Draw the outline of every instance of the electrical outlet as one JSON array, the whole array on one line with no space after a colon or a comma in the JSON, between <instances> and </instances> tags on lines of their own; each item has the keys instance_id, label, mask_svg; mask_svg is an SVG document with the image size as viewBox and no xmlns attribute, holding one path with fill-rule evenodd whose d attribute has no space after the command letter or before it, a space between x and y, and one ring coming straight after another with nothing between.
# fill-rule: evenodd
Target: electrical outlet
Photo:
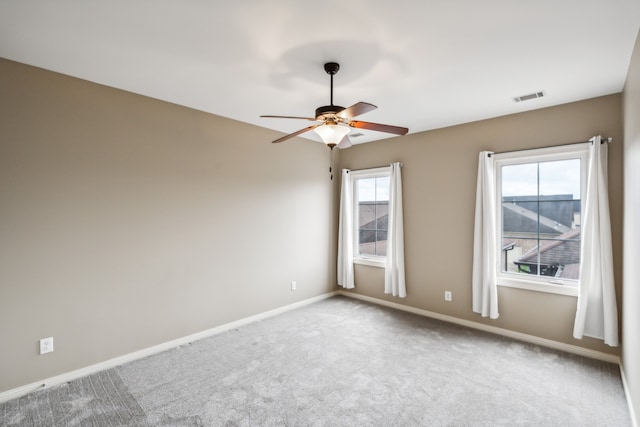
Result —
<instances>
[{"instance_id":1,"label":"electrical outlet","mask_svg":"<svg viewBox=\"0 0 640 427\"><path fill-rule=\"evenodd\" d=\"M293 291L297 289L297 286L296 281L292 281L291 284L291 290Z\"/></svg>"},{"instance_id":2,"label":"electrical outlet","mask_svg":"<svg viewBox=\"0 0 640 427\"><path fill-rule=\"evenodd\" d=\"M444 296L445 301L452 301L452 292L450 291L445 291Z\"/></svg>"},{"instance_id":3,"label":"electrical outlet","mask_svg":"<svg viewBox=\"0 0 640 427\"><path fill-rule=\"evenodd\" d=\"M53 337L47 337L49 338L44 338L40 340L40 355L44 354L55 351L54 350L53 341Z\"/></svg>"}]
</instances>

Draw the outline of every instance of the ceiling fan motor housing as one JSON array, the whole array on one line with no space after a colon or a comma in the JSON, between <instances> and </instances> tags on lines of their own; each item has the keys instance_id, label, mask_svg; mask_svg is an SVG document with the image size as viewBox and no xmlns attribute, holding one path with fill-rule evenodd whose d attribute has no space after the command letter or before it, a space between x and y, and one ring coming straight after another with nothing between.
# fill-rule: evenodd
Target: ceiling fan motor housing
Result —
<instances>
[{"instance_id":1,"label":"ceiling fan motor housing","mask_svg":"<svg viewBox=\"0 0 640 427\"><path fill-rule=\"evenodd\" d=\"M335 119L335 115L345 109L345 107L332 105L327 106L322 106L316 109L315 114L316 120L321 121L327 119Z\"/></svg>"},{"instance_id":2,"label":"ceiling fan motor housing","mask_svg":"<svg viewBox=\"0 0 640 427\"><path fill-rule=\"evenodd\" d=\"M324 68L327 74L333 75L336 74L339 70L339 64L334 62L329 62L324 64Z\"/></svg>"}]
</instances>

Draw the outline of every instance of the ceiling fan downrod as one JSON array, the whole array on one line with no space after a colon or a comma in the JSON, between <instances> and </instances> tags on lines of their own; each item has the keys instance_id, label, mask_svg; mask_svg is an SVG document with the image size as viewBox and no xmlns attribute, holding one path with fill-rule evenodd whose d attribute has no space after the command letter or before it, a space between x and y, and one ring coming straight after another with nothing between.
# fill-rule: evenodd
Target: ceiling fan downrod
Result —
<instances>
[{"instance_id":1,"label":"ceiling fan downrod","mask_svg":"<svg viewBox=\"0 0 640 427\"><path fill-rule=\"evenodd\" d=\"M333 77L339 70L339 64L334 62L329 62L324 64L324 68L326 72L330 75L330 105L333 106Z\"/></svg>"},{"instance_id":2,"label":"ceiling fan downrod","mask_svg":"<svg viewBox=\"0 0 640 427\"><path fill-rule=\"evenodd\" d=\"M320 117L326 114L335 114L345 109L344 107L338 106L334 106L333 101L333 76L338 72L340 67L338 63L334 62L329 62L324 64L324 68L326 73L330 75L330 105L320 107L316 109L316 117Z\"/></svg>"}]
</instances>

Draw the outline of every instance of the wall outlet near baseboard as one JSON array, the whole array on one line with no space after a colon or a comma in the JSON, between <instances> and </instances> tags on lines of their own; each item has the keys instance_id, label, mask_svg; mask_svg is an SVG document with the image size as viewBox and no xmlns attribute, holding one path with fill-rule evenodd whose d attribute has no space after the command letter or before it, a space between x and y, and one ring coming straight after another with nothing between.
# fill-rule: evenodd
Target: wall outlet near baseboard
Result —
<instances>
[{"instance_id":1,"label":"wall outlet near baseboard","mask_svg":"<svg viewBox=\"0 0 640 427\"><path fill-rule=\"evenodd\" d=\"M291 290L294 291L297 289L297 285L296 281L292 281L291 284Z\"/></svg>"},{"instance_id":2,"label":"wall outlet near baseboard","mask_svg":"<svg viewBox=\"0 0 640 427\"><path fill-rule=\"evenodd\" d=\"M444 293L444 297L445 301L452 301L452 292L450 291L445 291Z\"/></svg>"},{"instance_id":3,"label":"wall outlet near baseboard","mask_svg":"<svg viewBox=\"0 0 640 427\"><path fill-rule=\"evenodd\" d=\"M46 338L40 339L40 355L44 354L55 351L54 350L53 341L53 337L50 337Z\"/></svg>"}]
</instances>

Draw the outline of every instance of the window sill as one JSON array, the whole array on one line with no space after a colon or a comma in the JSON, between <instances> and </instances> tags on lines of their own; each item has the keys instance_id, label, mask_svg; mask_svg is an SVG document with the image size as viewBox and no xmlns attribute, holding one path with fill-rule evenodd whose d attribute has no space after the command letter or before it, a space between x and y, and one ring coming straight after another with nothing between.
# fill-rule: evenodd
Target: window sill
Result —
<instances>
[{"instance_id":1,"label":"window sill","mask_svg":"<svg viewBox=\"0 0 640 427\"><path fill-rule=\"evenodd\" d=\"M358 257L354 257L353 262L355 264L365 265L370 266L381 268L385 268L386 263L386 259L384 258L380 258Z\"/></svg>"},{"instance_id":2,"label":"window sill","mask_svg":"<svg viewBox=\"0 0 640 427\"><path fill-rule=\"evenodd\" d=\"M520 279L515 279L499 277L497 281L497 285L500 286L516 288L548 293L564 295L578 297L578 287L570 284L557 284L546 282L529 281Z\"/></svg>"}]
</instances>

